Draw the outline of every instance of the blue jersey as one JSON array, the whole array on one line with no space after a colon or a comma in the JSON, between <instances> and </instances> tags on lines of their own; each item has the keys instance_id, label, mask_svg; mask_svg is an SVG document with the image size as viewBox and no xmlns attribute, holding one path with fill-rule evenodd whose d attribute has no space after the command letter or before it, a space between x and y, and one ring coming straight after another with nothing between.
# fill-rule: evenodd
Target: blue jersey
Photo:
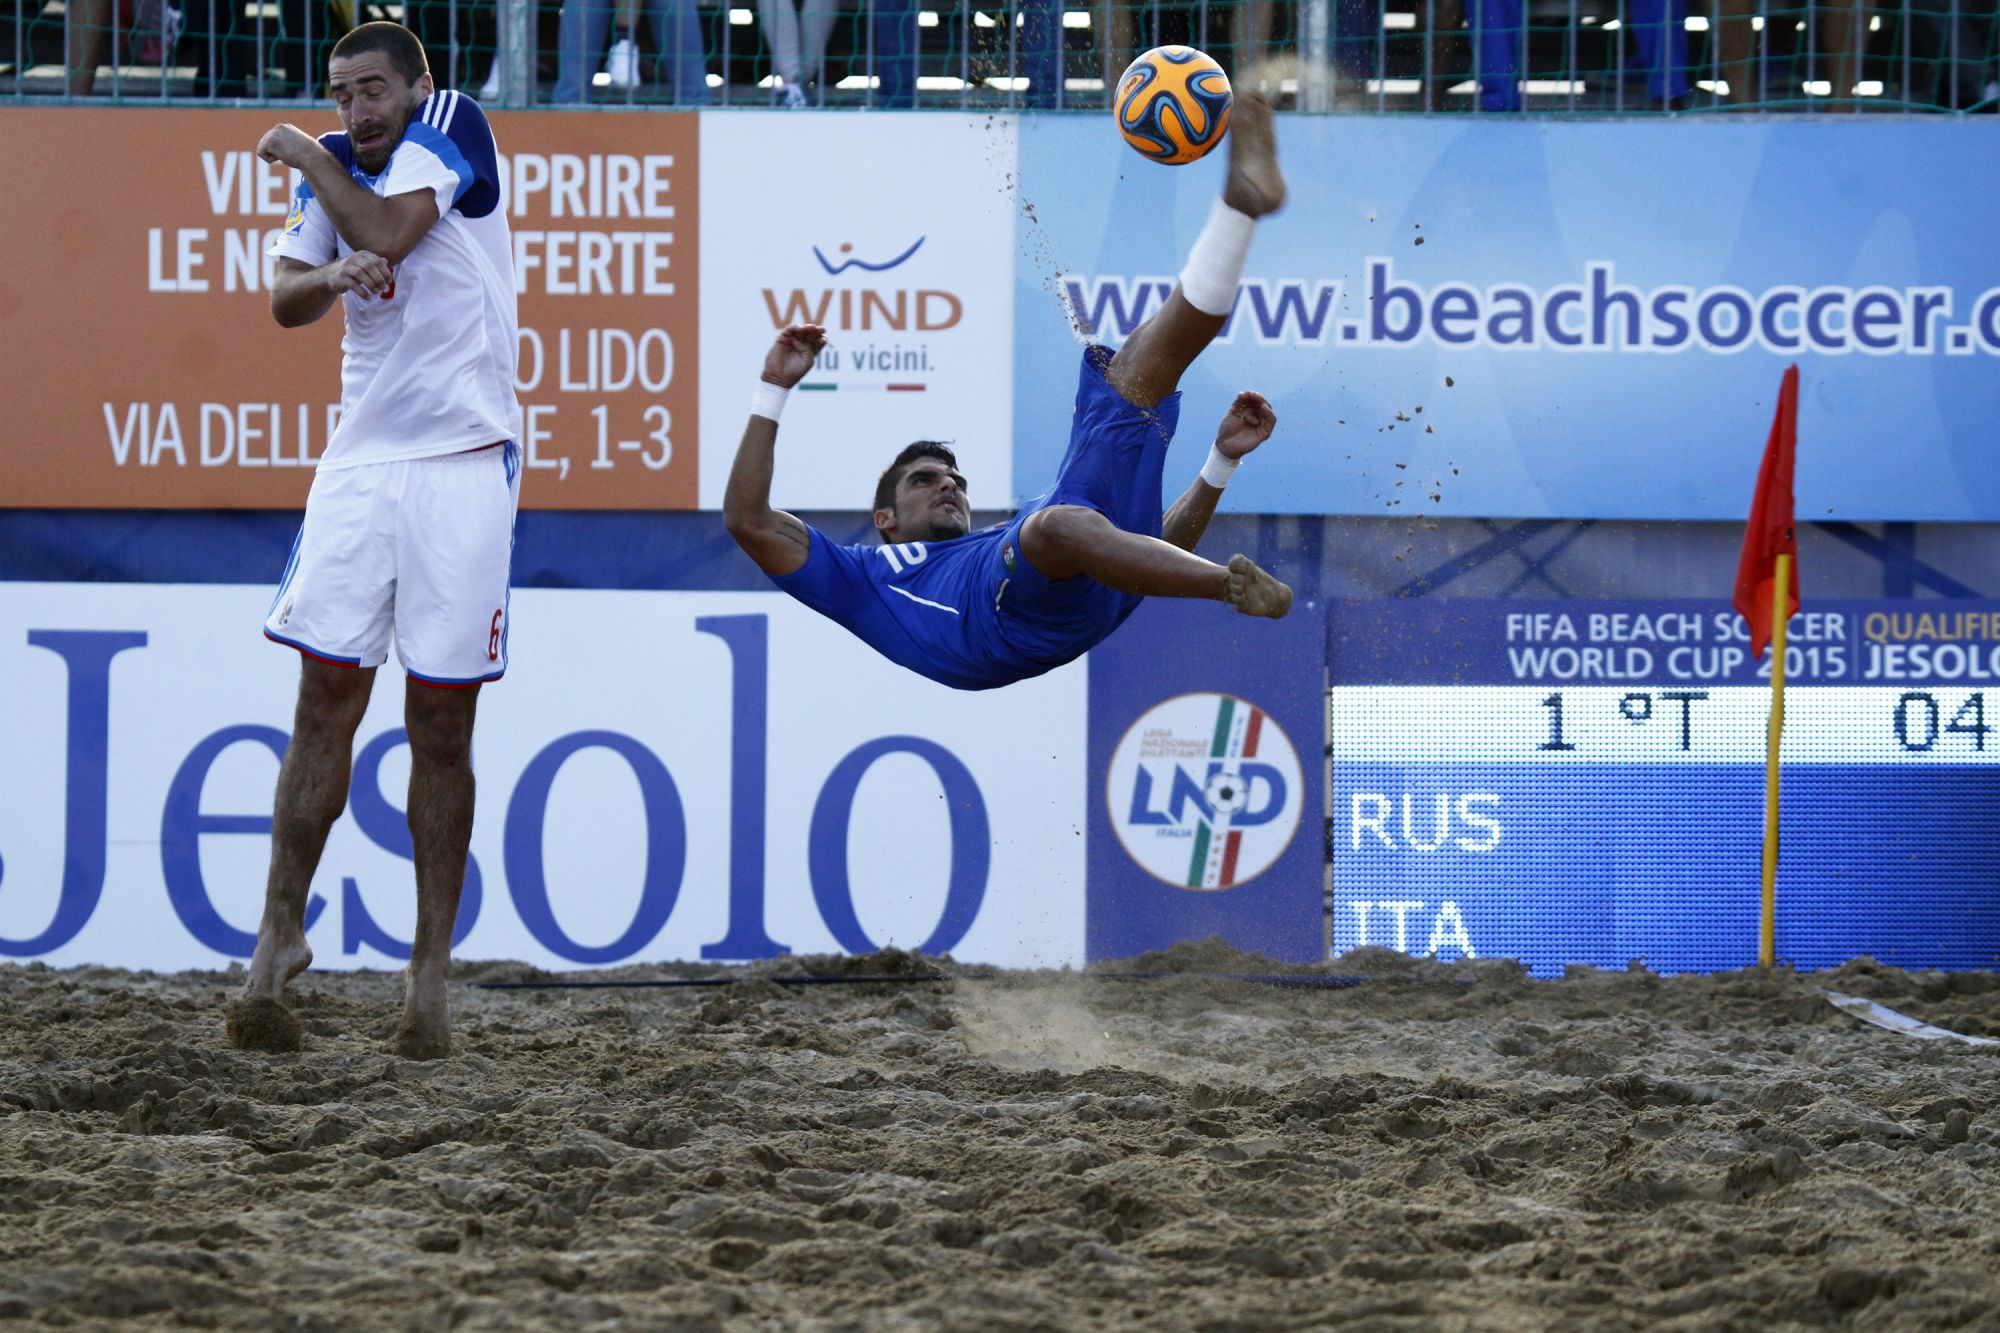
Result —
<instances>
[{"instance_id":1,"label":"blue jersey","mask_svg":"<svg viewBox=\"0 0 2000 1333\"><path fill-rule=\"evenodd\" d=\"M1122 529L1158 536L1161 523L1161 470L1179 412L1177 393L1150 410L1128 404L1103 378L1111 353L1093 345L1084 353L1070 445L1052 490L1030 502L1008 523L945 541L840 545L812 528L806 564L790 575L772 576L776 586L847 628L892 661L956 689L989 689L1044 673L1081 655L1122 624L1142 600L1081 576L1049 581L1021 554L1019 532L1029 516L1053 504L1080 505L1103 513Z\"/></svg>"},{"instance_id":2,"label":"blue jersey","mask_svg":"<svg viewBox=\"0 0 2000 1333\"><path fill-rule=\"evenodd\" d=\"M1005 636L994 600L1004 600L1008 564L1024 565L1010 539L1015 525L1011 524L940 542L840 545L811 528L807 562L798 572L773 578L778 587L842 625L896 663L954 688L983 689L1040 674L1076 655L1055 650L1040 660Z\"/></svg>"}]
</instances>

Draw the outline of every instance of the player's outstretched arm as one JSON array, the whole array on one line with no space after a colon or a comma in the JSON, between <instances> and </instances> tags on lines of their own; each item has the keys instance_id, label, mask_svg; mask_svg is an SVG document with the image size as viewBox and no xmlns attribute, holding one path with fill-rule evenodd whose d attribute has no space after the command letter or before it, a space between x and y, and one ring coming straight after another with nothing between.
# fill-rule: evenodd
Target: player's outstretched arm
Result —
<instances>
[{"instance_id":1,"label":"player's outstretched arm","mask_svg":"<svg viewBox=\"0 0 2000 1333\"><path fill-rule=\"evenodd\" d=\"M767 575L786 575L803 568L809 552L810 532L799 518L769 505L779 416L786 395L811 367L825 344L825 330L818 325L792 325L780 333L766 357L759 394L746 426L726 487L723 510L726 529Z\"/></svg>"},{"instance_id":2,"label":"player's outstretched arm","mask_svg":"<svg viewBox=\"0 0 2000 1333\"><path fill-rule=\"evenodd\" d=\"M1221 422L1209 458L1200 475L1165 513L1161 537L1171 544L1192 551L1204 533L1216 509L1224 487L1237 464L1270 436L1277 422L1273 408L1260 393L1246 390L1237 395Z\"/></svg>"},{"instance_id":3,"label":"player's outstretched arm","mask_svg":"<svg viewBox=\"0 0 2000 1333\"><path fill-rule=\"evenodd\" d=\"M305 177L339 233L354 251L367 250L397 265L411 252L440 217L436 192L427 188L382 197L356 182L341 163L316 139L289 123L277 125L261 137L256 152L264 161L294 167Z\"/></svg>"}]
</instances>

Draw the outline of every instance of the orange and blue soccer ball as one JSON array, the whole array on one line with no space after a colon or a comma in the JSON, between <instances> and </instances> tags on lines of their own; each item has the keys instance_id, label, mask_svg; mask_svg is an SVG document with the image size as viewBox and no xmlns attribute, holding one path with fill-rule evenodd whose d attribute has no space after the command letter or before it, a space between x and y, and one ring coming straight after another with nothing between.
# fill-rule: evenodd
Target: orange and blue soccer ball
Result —
<instances>
[{"instance_id":1,"label":"orange and blue soccer ball","mask_svg":"<svg viewBox=\"0 0 2000 1333\"><path fill-rule=\"evenodd\" d=\"M1127 143L1146 158L1169 166L1198 161L1221 142L1229 124L1232 96L1227 76L1215 60L1203 52L1187 46L1166 45L1144 52L1128 67L1118 84L1112 108L1120 131Z\"/></svg>"}]
</instances>

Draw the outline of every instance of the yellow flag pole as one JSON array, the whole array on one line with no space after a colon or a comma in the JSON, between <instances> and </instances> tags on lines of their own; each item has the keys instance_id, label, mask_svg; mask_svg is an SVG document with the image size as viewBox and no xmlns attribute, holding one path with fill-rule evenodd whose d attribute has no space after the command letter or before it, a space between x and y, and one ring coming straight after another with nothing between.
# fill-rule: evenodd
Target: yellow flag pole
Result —
<instances>
[{"instance_id":1,"label":"yellow flag pole","mask_svg":"<svg viewBox=\"0 0 2000 1333\"><path fill-rule=\"evenodd\" d=\"M1762 867L1759 958L1761 968L1773 968L1775 961L1775 883L1779 838L1779 758L1782 727L1791 555L1784 553L1776 555L1773 601L1772 664L1771 672L1772 694L1767 730L1767 760L1765 821Z\"/></svg>"}]
</instances>

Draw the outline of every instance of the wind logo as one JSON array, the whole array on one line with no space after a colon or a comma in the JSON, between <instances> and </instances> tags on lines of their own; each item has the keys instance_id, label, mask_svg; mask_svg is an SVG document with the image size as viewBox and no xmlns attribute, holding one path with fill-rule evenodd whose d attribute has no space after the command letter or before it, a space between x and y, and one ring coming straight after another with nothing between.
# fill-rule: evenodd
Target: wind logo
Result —
<instances>
[{"instance_id":1,"label":"wind logo","mask_svg":"<svg viewBox=\"0 0 2000 1333\"><path fill-rule=\"evenodd\" d=\"M1213 891L1238 887L1268 870L1289 847L1299 826L1304 794L1303 773L1297 751L1276 721L1249 701L1220 693L1193 693L1165 700L1143 714L1120 739L1108 768L1106 794L1108 815L1124 849L1146 872L1178 888Z\"/></svg>"},{"instance_id":2,"label":"wind logo","mask_svg":"<svg viewBox=\"0 0 2000 1333\"><path fill-rule=\"evenodd\" d=\"M894 259L879 263L873 263L857 258L847 258L837 265L830 261L817 245L812 247L814 256L828 275L835 276L851 268L859 268L869 272L885 272L900 265L912 257L928 237L921 236ZM844 255L850 255L854 248L851 242L839 245L839 252Z\"/></svg>"},{"instance_id":3,"label":"wind logo","mask_svg":"<svg viewBox=\"0 0 2000 1333\"><path fill-rule=\"evenodd\" d=\"M924 393L941 365L930 339L962 325L966 303L956 291L900 284L922 280L890 274L918 254L927 241L924 234L890 259L877 261L853 256L853 243L842 243L837 250L842 259L832 259L816 244L809 248L829 283L819 287L762 288L762 295L772 329L806 322L824 327L832 338L817 360L812 374L797 387L808 392L856 391L900 393Z\"/></svg>"}]
</instances>

